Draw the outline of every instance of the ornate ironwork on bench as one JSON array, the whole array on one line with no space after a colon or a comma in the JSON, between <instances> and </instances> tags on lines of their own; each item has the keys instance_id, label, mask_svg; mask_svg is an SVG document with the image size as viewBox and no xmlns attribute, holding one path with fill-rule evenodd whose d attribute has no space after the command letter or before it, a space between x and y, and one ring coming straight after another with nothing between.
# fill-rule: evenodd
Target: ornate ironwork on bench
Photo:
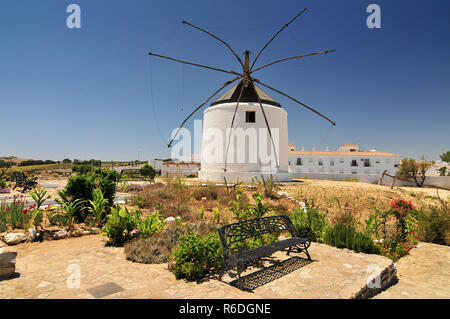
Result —
<instances>
[{"instance_id":1,"label":"ornate ironwork on bench","mask_svg":"<svg viewBox=\"0 0 450 319\"><path fill-rule=\"evenodd\" d=\"M219 279L220 281L227 270L232 278L238 275L238 280L239 288L243 289L242 282L241 273L250 265L264 257L270 256L277 251L286 251L288 255L292 252L304 253L311 262L311 258L307 250L311 242L310 238L306 237L304 232L297 231L288 216L281 215L248 220L224 226L218 230L223 250L224 258L224 262ZM292 237L255 248L248 249L246 243L247 239L256 238L266 234L279 233L285 231L289 232ZM233 269L236 269L236 273L233 273Z\"/></svg>"},{"instance_id":2,"label":"ornate ironwork on bench","mask_svg":"<svg viewBox=\"0 0 450 319\"><path fill-rule=\"evenodd\" d=\"M31 178L27 177L23 172L15 172L14 171L13 176L15 183L14 189L18 188L16 187L21 187L23 188L22 193L23 193L28 189L32 190L31 189L37 186L37 177Z\"/></svg>"}]
</instances>

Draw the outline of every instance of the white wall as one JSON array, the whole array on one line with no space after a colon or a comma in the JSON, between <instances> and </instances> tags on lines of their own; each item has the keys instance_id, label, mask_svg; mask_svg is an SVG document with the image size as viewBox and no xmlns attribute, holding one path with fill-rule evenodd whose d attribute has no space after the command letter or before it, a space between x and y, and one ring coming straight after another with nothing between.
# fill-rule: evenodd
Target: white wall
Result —
<instances>
[{"instance_id":1,"label":"white wall","mask_svg":"<svg viewBox=\"0 0 450 319\"><path fill-rule=\"evenodd\" d=\"M204 112L201 169L199 173L199 178L215 179L214 174L217 174L217 180L222 179L228 138L227 129L230 129L233 115L236 107L236 103L224 103L207 108ZM270 172L274 175L279 174L288 174L288 143L287 112L282 108L269 105L263 104L265 113L269 122L269 126L275 135L275 129L278 129L278 145L277 149L278 161L279 166L277 171L275 158L272 162L272 167L268 166L262 169L266 172ZM237 143L231 143L228 155L227 164L227 172L232 174L237 173L253 173L254 176L258 176L261 172L261 163L258 155L260 142L258 133L257 140L250 145L250 139L246 137L245 144L245 148L239 149ZM241 128L245 131L254 128L259 132L260 128L265 130L267 126L262 112L259 103L246 102L241 104L240 102L233 126L235 128ZM208 154L206 146L209 143L205 133L208 129L218 129L221 133L223 139L220 147L222 151L222 157L217 161L212 161L208 158ZM246 123L245 117L247 111L255 111L255 123ZM270 138L267 134L267 146L269 155L272 147L272 143ZM244 161L238 161L238 155L244 155ZM251 161L252 156L257 160ZM251 148L256 144L257 148ZM235 154L232 158L231 154Z\"/></svg>"},{"instance_id":2,"label":"white wall","mask_svg":"<svg viewBox=\"0 0 450 319\"><path fill-rule=\"evenodd\" d=\"M299 155L289 154L289 158L290 164L289 168L291 173L295 174L296 176L316 173L321 174L332 174L340 175L344 174L355 175L371 175L380 176L386 169L388 174L395 175L397 168L394 166L399 164L400 157L370 156L359 155L356 151L354 156L345 155L341 156L335 155L330 156L318 155ZM364 167L364 159L369 159L370 167ZM297 158L301 158L302 162L302 165L297 165ZM354 167L351 165L353 160L355 160L358 166ZM323 165L318 165L320 160ZM335 165L331 165L333 161Z\"/></svg>"}]
</instances>

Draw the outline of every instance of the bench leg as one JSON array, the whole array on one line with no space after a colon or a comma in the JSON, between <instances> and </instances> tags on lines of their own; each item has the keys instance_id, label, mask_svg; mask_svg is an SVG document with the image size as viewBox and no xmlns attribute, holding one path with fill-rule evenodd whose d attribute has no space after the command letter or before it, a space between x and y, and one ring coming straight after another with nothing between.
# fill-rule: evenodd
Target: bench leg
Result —
<instances>
[{"instance_id":1,"label":"bench leg","mask_svg":"<svg viewBox=\"0 0 450 319\"><path fill-rule=\"evenodd\" d=\"M312 260L307 250L307 248L306 248L303 250L306 255L307 256L309 261L311 261Z\"/></svg>"},{"instance_id":2,"label":"bench leg","mask_svg":"<svg viewBox=\"0 0 450 319\"><path fill-rule=\"evenodd\" d=\"M238 283L238 285L239 289L243 290L243 282L241 277L242 267L238 266L237 267Z\"/></svg>"}]
</instances>

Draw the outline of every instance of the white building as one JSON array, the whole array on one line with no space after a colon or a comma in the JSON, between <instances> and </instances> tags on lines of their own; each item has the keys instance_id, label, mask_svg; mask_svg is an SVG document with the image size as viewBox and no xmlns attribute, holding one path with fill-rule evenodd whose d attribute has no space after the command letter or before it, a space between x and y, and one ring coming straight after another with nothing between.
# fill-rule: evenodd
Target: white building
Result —
<instances>
[{"instance_id":1,"label":"white building","mask_svg":"<svg viewBox=\"0 0 450 319\"><path fill-rule=\"evenodd\" d=\"M161 160L154 159L152 160L148 160L148 164L152 166L156 173L161 175L163 166L163 161Z\"/></svg>"},{"instance_id":2,"label":"white building","mask_svg":"<svg viewBox=\"0 0 450 319\"><path fill-rule=\"evenodd\" d=\"M396 171L401 159L401 155L373 150L367 151L360 151L359 146L351 144L346 144L339 147L337 151L296 151L294 145L290 145L289 152L289 170L295 179L305 177L321 179L329 179L344 180L351 177L357 178L359 181L376 182L384 171L387 170L387 174L395 175Z\"/></svg>"},{"instance_id":3,"label":"white building","mask_svg":"<svg viewBox=\"0 0 450 319\"><path fill-rule=\"evenodd\" d=\"M164 163L163 163L161 176L182 176L197 175L199 171L199 164L197 163L184 163L166 162Z\"/></svg>"},{"instance_id":4,"label":"white building","mask_svg":"<svg viewBox=\"0 0 450 319\"><path fill-rule=\"evenodd\" d=\"M278 102L257 86L250 83L244 88L233 124L233 130L229 139L230 129L243 82L241 81L212 103L204 112L202 142L201 169L199 173L199 178L204 180L223 181L224 177L229 181L250 181L257 176L273 174L274 179L281 181L292 180L288 167L288 142L287 113ZM273 137L274 143L272 144L267 128L267 124L256 94L259 96ZM273 152L273 144L275 145L275 152Z\"/></svg>"}]
</instances>

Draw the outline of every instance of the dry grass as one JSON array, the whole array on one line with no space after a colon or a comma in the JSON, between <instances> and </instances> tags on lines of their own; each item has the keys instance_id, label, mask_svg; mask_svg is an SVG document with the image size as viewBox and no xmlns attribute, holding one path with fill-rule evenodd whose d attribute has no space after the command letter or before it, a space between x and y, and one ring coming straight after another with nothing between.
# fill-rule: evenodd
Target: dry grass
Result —
<instances>
[{"instance_id":1,"label":"dry grass","mask_svg":"<svg viewBox=\"0 0 450 319\"><path fill-rule=\"evenodd\" d=\"M402 198L406 200L411 200L413 204L419 207L427 207L430 205L437 204L436 189L428 188L404 187L395 187L391 191L390 187L365 183L338 181L314 180L309 180L299 183L294 183L284 184L282 188L289 193L295 198L308 203L308 205L318 207L320 211L328 212L328 217L332 220L339 217L343 214L348 213L352 215L361 223L376 209L384 210L388 208L390 201L395 198ZM450 192L439 190L439 196L445 199L450 196Z\"/></svg>"}]
</instances>

